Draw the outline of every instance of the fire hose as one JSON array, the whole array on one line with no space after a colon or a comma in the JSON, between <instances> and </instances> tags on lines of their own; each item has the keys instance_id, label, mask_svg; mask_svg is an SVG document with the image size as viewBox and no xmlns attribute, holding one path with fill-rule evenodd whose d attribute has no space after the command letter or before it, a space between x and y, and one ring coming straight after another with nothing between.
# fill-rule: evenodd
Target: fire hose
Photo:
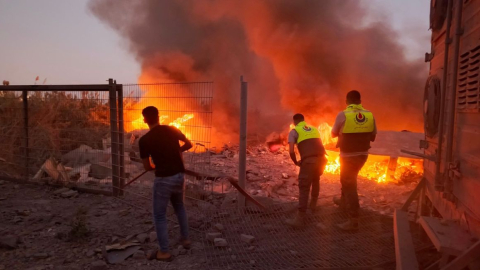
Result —
<instances>
[{"instance_id":1,"label":"fire hose","mask_svg":"<svg viewBox=\"0 0 480 270\"><path fill-rule=\"evenodd\" d=\"M239 186L238 181L238 180L232 177L226 176L214 176L198 173L194 171L190 170L186 169L188 170L185 170L185 174L196 177L197 178L206 178L211 179L226 178L242 195L246 197L245 198L253 203L262 209L266 209L266 207L255 199L241 187ZM149 171L145 171L135 177L124 185L122 189L124 189L142 176L148 172Z\"/></svg>"}]
</instances>

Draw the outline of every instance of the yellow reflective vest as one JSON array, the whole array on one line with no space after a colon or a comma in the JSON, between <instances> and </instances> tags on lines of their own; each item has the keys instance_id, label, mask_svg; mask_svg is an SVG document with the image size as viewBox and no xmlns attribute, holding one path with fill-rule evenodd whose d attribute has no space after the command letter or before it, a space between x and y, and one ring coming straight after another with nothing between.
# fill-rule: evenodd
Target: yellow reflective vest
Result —
<instances>
[{"instance_id":1,"label":"yellow reflective vest","mask_svg":"<svg viewBox=\"0 0 480 270\"><path fill-rule=\"evenodd\" d=\"M320 138L320 134L317 128L307 124L304 120L295 126L295 129L298 134L297 144L298 144L303 141L309 139Z\"/></svg>"},{"instance_id":2,"label":"yellow reflective vest","mask_svg":"<svg viewBox=\"0 0 480 270\"><path fill-rule=\"evenodd\" d=\"M353 104L348 106L344 112L346 120L343 129L342 133L368 133L373 132L375 127L373 115L370 111L364 109L361 104Z\"/></svg>"}]
</instances>

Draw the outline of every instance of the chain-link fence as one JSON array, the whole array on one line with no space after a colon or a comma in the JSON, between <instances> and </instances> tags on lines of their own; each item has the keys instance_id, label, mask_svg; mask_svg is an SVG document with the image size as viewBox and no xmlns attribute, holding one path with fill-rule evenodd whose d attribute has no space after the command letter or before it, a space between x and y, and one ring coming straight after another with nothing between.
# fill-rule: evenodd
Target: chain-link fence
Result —
<instances>
[{"instance_id":1,"label":"chain-link fence","mask_svg":"<svg viewBox=\"0 0 480 270\"><path fill-rule=\"evenodd\" d=\"M172 125L181 130L194 144L193 149L184 155L187 167L192 170L203 171L209 166L210 135L212 115L213 82L193 83L176 83L140 85L136 84L122 85L110 80L108 85L60 85L0 86L0 177L8 180L44 182L55 185L73 186L77 188L117 195L124 194L122 186L144 170L138 152L138 139L148 131L148 127L143 122L141 111L145 106L156 106L160 112L162 124ZM140 180L136 183L148 187L154 179L146 175L147 182ZM197 183L199 179L193 179L190 184L204 191L204 183Z\"/></svg>"}]
</instances>

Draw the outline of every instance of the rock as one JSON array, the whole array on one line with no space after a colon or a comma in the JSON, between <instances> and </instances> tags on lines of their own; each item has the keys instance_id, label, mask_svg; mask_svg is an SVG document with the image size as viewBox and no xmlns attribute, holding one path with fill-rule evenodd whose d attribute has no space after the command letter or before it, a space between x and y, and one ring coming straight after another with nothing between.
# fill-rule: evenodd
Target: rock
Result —
<instances>
[{"instance_id":1,"label":"rock","mask_svg":"<svg viewBox=\"0 0 480 270\"><path fill-rule=\"evenodd\" d=\"M93 250L89 250L86 254L87 257L93 257L94 256L96 252Z\"/></svg>"},{"instance_id":2,"label":"rock","mask_svg":"<svg viewBox=\"0 0 480 270\"><path fill-rule=\"evenodd\" d=\"M148 237L148 235L144 233L137 235L136 238L140 243L145 243L147 241Z\"/></svg>"},{"instance_id":3,"label":"rock","mask_svg":"<svg viewBox=\"0 0 480 270\"><path fill-rule=\"evenodd\" d=\"M228 246L228 242L224 239L222 238L215 238L214 241L214 245L217 247L224 247Z\"/></svg>"},{"instance_id":4,"label":"rock","mask_svg":"<svg viewBox=\"0 0 480 270\"><path fill-rule=\"evenodd\" d=\"M103 261L96 261L92 263L90 269L93 270L106 270L107 268L107 264Z\"/></svg>"},{"instance_id":5,"label":"rock","mask_svg":"<svg viewBox=\"0 0 480 270\"><path fill-rule=\"evenodd\" d=\"M48 255L50 254L44 253L37 253L33 255L34 258L39 259L45 259L51 256Z\"/></svg>"},{"instance_id":6,"label":"rock","mask_svg":"<svg viewBox=\"0 0 480 270\"><path fill-rule=\"evenodd\" d=\"M157 240L157 233L155 232L150 232L149 237L150 242L153 242Z\"/></svg>"},{"instance_id":7,"label":"rock","mask_svg":"<svg viewBox=\"0 0 480 270\"><path fill-rule=\"evenodd\" d=\"M132 257L134 259L140 260L141 259L145 259L146 257L144 252L142 251L138 251L134 253Z\"/></svg>"},{"instance_id":8,"label":"rock","mask_svg":"<svg viewBox=\"0 0 480 270\"><path fill-rule=\"evenodd\" d=\"M246 243L250 244L254 242L255 241L255 237L250 235L242 234L241 235L241 240Z\"/></svg>"},{"instance_id":9,"label":"rock","mask_svg":"<svg viewBox=\"0 0 480 270\"><path fill-rule=\"evenodd\" d=\"M218 223L214 225L214 228L219 231L222 232L224 230L224 226L222 224Z\"/></svg>"},{"instance_id":10,"label":"rock","mask_svg":"<svg viewBox=\"0 0 480 270\"><path fill-rule=\"evenodd\" d=\"M112 175L112 169L109 165L108 163L102 162L98 162L100 163L95 163L91 164L90 171L91 176L94 178L99 179L104 179Z\"/></svg>"},{"instance_id":11,"label":"rock","mask_svg":"<svg viewBox=\"0 0 480 270\"><path fill-rule=\"evenodd\" d=\"M60 188L53 192L54 195L58 195L64 193L68 191L70 191L70 189L68 188Z\"/></svg>"},{"instance_id":12,"label":"rock","mask_svg":"<svg viewBox=\"0 0 480 270\"><path fill-rule=\"evenodd\" d=\"M285 179L291 178L290 177L288 174L284 173L282 173L282 178Z\"/></svg>"},{"instance_id":13,"label":"rock","mask_svg":"<svg viewBox=\"0 0 480 270\"><path fill-rule=\"evenodd\" d=\"M66 198L70 198L78 196L78 192L73 190L69 190L69 191L62 193L61 192L61 197Z\"/></svg>"},{"instance_id":14,"label":"rock","mask_svg":"<svg viewBox=\"0 0 480 270\"><path fill-rule=\"evenodd\" d=\"M207 233L206 235L206 239L209 241L214 241L216 237L217 238L220 238L222 235L223 234L218 232L215 232L211 233Z\"/></svg>"},{"instance_id":15,"label":"rock","mask_svg":"<svg viewBox=\"0 0 480 270\"><path fill-rule=\"evenodd\" d=\"M12 249L16 249L18 246L19 238L16 236L11 235L9 236L5 236L0 238L0 248Z\"/></svg>"}]
</instances>

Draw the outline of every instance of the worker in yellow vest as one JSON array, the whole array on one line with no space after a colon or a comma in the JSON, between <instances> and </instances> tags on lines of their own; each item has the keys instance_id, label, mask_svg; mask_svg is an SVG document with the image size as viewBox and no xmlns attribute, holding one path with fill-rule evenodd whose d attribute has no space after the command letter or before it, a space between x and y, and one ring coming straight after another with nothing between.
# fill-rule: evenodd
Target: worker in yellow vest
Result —
<instances>
[{"instance_id":1,"label":"worker in yellow vest","mask_svg":"<svg viewBox=\"0 0 480 270\"><path fill-rule=\"evenodd\" d=\"M361 96L358 91L355 90L348 92L346 98L347 108L338 114L332 129L332 138L339 137L337 145L340 149L340 166L341 198L334 198L334 203L338 205L347 212L349 218L346 222L336 225L341 229L349 231L358 229L359 213L359 205L357 189L357 177L359 172L364 165L368 157L368 151L370 147L370 142L374 142L377 132L375 120L372 113L361 106Z\"/></svg>"},{"instance_id":2,"label":"worker in yellow vest","mask_svg":"<svg viewBox=\"0 0 480 270\"><path fill-rule=\"evenodd\" d=\"M301 227L305 225L305 217L307 208L315 212L319 194L319 180L327 161L325 157L326 153L321 140L319 131L314 127L306 123L302 114L295 114L293 117L295 128L290 131L288 139L290 156L295 165L300 166L300 171L298 176L299 200L298 212L295 218L286 220L286 224L293 227ZM294 148L296 144L301 160L297 161ZM310 204L308 204L310 189L311 187L311 197Z\"/></svg>"}]
</instances>

